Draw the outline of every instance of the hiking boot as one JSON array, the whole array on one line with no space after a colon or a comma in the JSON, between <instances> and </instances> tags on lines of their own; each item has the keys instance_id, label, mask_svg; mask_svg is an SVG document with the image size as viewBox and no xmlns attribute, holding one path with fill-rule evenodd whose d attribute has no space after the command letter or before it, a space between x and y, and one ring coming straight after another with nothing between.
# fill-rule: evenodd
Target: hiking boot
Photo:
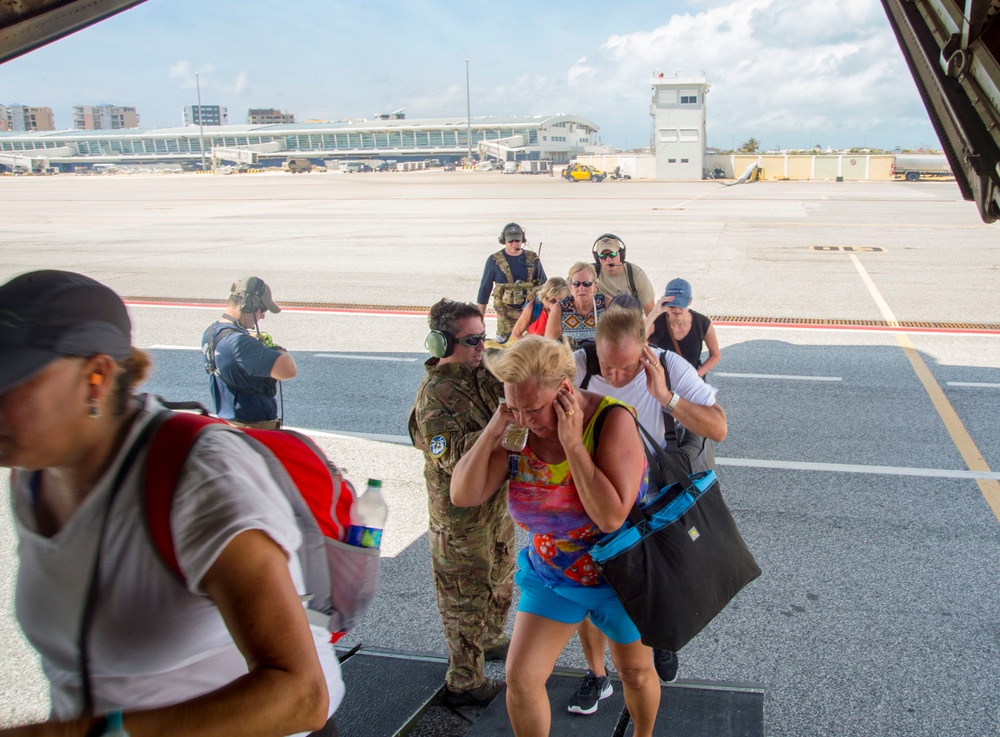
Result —
<instances>
[{"instance_id":1,"label":"hiking boot","mask_svg":"<svg viewBox=\"0 0 1000 737\"><path fill-rule=\"evenodd\" d=\"M454 691L449 687L445 687L441 699L443 703L450 707L471 706L486 706L505 688L505 682L487 678L482 685L462 691Z\"/></svg>"},{"instance_id":2,"label":"hiking boot","mask_svg":"<svg viewBox=\"0 0 1000 737\"><path fill-rule=\"evenodd\" d=\"M679 661L676 653L668 650L653 649L653 656L654 667L659 678L662 683L671 683L676 681L678 671Z\"/></svg>"},{"instance_id":3,"label":"hiking boot","mask_svg":"<svg viewBox=\"0 0 1000 737\"><path fill-rule=\"evenodd\" d=\"M484 651L484 657L486 661L505 661L510 645L510 639L505 639L500 643Z\"/></svg>"},{"instance_id":4,"label":"hiking boot","mask_svg":"<svg viewBox=\"0 0 1000 737\"><path fill-rule=\"evenodd\" d=\"M611 696L613 689L609 675L598 676L589 669L582 678L582 682L568 707L568 712L573 713L587 715L595 713L598 707L598 702Z\"/></svg>"}]
</instances>

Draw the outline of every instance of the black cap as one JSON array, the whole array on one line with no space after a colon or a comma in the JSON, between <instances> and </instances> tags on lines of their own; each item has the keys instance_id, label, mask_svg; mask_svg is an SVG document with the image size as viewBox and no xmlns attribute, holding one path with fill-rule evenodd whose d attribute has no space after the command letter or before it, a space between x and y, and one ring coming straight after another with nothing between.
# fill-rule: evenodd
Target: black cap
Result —
<instances>
[{"instance_id":1,"label":"black cap","mask_svg":"<svg viewBox=\"0 0 1000 737\"><path fill-rule=\"evenodd\" d=\"M124 303L113 290L86 276L66 271L45 270L32 272L16 277L0 287L0 394L34 375L52 361L62 356L76 356L89 357L101 353L110 355L117 360L129 358L131 347L131 323Z\"/></svg>"},{"instance_id":2,"label":"black cap","mask_svg":"<svg viewBox=\"0 0 1000 737\"><path fill-rule=\"evenodd\" d=\"M504 240L511 239L517 239L523 241L524 239L524 231L520 225L516 223L511 223L504 228L503 235Z\"/></svg>"}]
</instances>

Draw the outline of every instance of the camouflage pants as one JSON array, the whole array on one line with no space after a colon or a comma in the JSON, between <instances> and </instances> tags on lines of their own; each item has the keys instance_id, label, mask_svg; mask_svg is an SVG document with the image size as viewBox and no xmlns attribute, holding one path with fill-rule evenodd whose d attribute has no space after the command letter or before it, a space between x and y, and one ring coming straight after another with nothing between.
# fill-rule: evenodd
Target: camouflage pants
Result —
<instances>
[{"instance_id":1,"label":"camouflage pants","mask_svg":"<svg viewBox=\"0 0 1000 737\"><path fill-rule=\"evenodd\" d=\"M449 653L449 666L445 681L452 690L460 691L479 686L484 680L484 651L505 642L505 625L512 598L515 555L514 525L507 511L505 494L503 489L481 507L457 510L454 515L432 514L429 535L432 568L438 606Z\"/></svg>"},{"instance_id":2,"label":"camouflage pants","mask_svg":"<svg viewBox=\"0 0 1000 737\"><path fill-rule=\"evenodd\" d=\"M497 341L503 343L507 340L514 326L521 314L521 308L495 301L494 308L497 314Z\"/></svg>"}]
</instances>

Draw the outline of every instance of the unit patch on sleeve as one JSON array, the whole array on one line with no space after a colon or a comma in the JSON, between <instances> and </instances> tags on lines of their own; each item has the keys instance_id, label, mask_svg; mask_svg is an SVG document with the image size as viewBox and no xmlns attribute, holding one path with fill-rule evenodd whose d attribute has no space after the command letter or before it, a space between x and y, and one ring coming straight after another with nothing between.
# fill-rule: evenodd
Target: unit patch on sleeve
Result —
<instances>
[{"instance_id":1,"label":"unit patch on sleeve","mask_svg":"<svg viewBox=\"0 0 1000 737\"><path fill-rule=\"evenodd\" d=\"M448 444L446 435L437 434L431 439L429 445L429 451L432 457L436 459L441 458L447 450Z\"/></svg>"}]
</instances>

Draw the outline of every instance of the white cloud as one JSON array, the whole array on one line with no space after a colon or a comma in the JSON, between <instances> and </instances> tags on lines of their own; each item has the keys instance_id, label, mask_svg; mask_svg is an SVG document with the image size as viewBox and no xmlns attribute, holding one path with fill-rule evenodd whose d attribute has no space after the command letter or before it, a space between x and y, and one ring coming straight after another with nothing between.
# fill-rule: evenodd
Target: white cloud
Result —
<instances>
[{"instance_id":1,"label":"white cloud","mask_svg":"<svg viewBox=\"0 0 1000 737\"><path fill-rule=\"evenodd\" d=\"M239 95L246 93L249 89L249 79L246 71L240 71L233 82L222 86L224 91Z\"/></svg>"},{"instance_id":2,"label":"white cloud","mask_svg":"<svg viewBox=\"0 0 1000 737\"><path fill-rule=\"evenodd\" d=\"M195 89L199 83L203 89L210 86L210 82L206 79L206 75L214 72L214 66L211 64L204 64L195 69L189 60L180 60L168 69L169 78L180 80L179 87L182 89ZM196 74L200 76L196 79Z\"/></svg>"},{"instance_id":3,"label":"white cloud","mask_svg":"<svg viewBox=\"0 0 1000 737\"><path fill-rule=\"evenodd\" d=\"M856 137L858 146L868 130L929 126L916 90L880 4L872 0L743 0L692 13L677 14L652 30L609 36L604 43L570 65L563 80L549 78L544 89L523 79L505 87L507 107L548 112L575 112L599 123L606 139L616 131L625 130L634 142L649 135L649 81L655 71L685 76L705 74L711 83L707 111L709 144L729 146L731 137L758 137L767 145L802 146L809 137L843 146L838 139ZM520 104L511 104L511 93L520 93Z\"/></svg>"}]
</instances>

